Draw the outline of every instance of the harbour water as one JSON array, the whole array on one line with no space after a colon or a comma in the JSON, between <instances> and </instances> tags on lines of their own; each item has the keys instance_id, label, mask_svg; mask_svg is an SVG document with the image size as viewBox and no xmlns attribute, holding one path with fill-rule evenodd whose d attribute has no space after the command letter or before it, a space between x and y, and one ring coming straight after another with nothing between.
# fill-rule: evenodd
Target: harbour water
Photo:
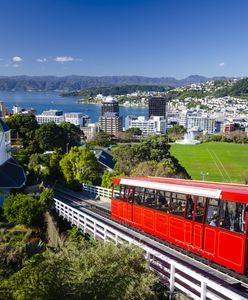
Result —
<instances>
[{"instance_id":1,"label":"harbour water","mask_svg":"<svg viewBox=\"0 0 248 300\"><path fill-rule=\"evenodd\" d=\"M8 111L11 111L13 106L15 104L24 108L28 108L32 107L40 114L43 110L54 109L59 109L65 112L83 112L91 117L92 122L97 122L100 115L101 106L96 104L84 104L78 103L78 98L72 97L60 97L58 92L8 92L0 91L0 100L5 102ZM145 107L128 107L120 106L120 115L124 118L128 115L143 115L147 117L148 113L148 109Z\"/></svg>"}]
</instances>

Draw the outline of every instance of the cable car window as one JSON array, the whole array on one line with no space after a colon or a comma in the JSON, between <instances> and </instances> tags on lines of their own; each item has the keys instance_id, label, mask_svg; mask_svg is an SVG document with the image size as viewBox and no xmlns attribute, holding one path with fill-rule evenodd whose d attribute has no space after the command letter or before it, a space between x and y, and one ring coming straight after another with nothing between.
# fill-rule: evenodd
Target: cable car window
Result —
<instances>
[{"instance_id":1,"label":"cable car window","mask_svg":"<svg viewBox=\"0 0 248 300\"><path fill-rule=\"evenodd\" d=\"M220 211L219 204L219 200L215 199L209 199L208 202L207 212L206 223L210 225L210 226L217 227L219 226L219 209Z\"/></svg>"},{"instance_id":2,"label":"cable car window","mask_svg":"<svg viewBox=\"0 0 248 300\"><path fill-rule=\"evenodd\" d=\"M128 191L127 200L129 203L133 203L134 197L134 187L132 186L128 186Z\"/></svg>"},{"instance_id":3,"label":"cable car window","mask_svg":"<svg viewBox=\"0 0 248 300\"><path fill-rule=\"evenodd\" d=\"M195 221L199 223L203 223L204 215L204 210L206 199L205 197L198 197L197 202L195 218Z\"/></svg>"},{"instance_id":4,"label":"cable car window","mask_svg":"<svg viewBox=\"0 0 248 300\"><path fill-rule=\"evenodd\" d=\"M122 185L113 185L112 196L112 198L117 199L121 199L121 191Z\"/></svg>"},{"instance_id":5,"label":"cable car window","mask_svg":"<svg viewBox=\"0 0 248 300\"><path fill-rule=\"evenodd\" d=\"M156 191L152 189L145 189L144 205L147 206L151 207L155 207Z\"/></svg>"},{"instance_id":6,"label":"cable car window","mask_svg":"<svg viewBox=\"0 0 248 300\"><path fill-rule=\"evenodd\" d=\"M123 185L122 187L121 194L121 198L122 196L121 200L126 201L127 201L128 197L128 186Z\"/></svg>"},{"instance_id":7,"label":"cable car window","mask_svg":"<svg viewBox=\"0 0 248 300\"><path fill-rule=\"evenodd\" d=\"M186 195L182 194L180 194L172 193L172 196L170 204L170 213L176 215L184 217L186 204Z\"/></svg>"},{"instance_id":8,"label":"cable car window","mask_svg":"<svg viewBox=\"0 0 248 300\"><path fill-rule=\"evenodd\" d=\"M192 220L194 209L194 200L193 196L189 195L187 199L186 217L187 219Z\"/></svg>"},{"instance_id":9,"label":"cable car window","mask_svg":"<svg viewBox=\"0 0 248 300\"><path fill-rule=\"evenodd\" d=\"M157 190L156 193L156 209L160 210L165 211L167 212L169 207L170 197L169 200L168 202L168 197L166 197L166 193L168 192Z\"/></svg>"},{"instance_id":10,"label":"cable car window","mask_svg":"<svg viewBox=\"0 0 248 300\"><path fill-rule=\"evenodd\" d=\"M231 231L240 233L244 233L245 227L245 223L247 207L246 204L237 202L229 201L221 201L220 206L220 221L219 225L220 227Z\"/></svg>"},{"instance_id":11,"label":"cable car window","mask_svg":"<svg viewBox=\"0 0 248 300\"><path fill-rule=\"evenodd\" d=\"M135 187L134 192L134 196L133 200L134 204L139 205L141 205L143 202L145 189L142 187Z\"/></svg>"}]
</instances>

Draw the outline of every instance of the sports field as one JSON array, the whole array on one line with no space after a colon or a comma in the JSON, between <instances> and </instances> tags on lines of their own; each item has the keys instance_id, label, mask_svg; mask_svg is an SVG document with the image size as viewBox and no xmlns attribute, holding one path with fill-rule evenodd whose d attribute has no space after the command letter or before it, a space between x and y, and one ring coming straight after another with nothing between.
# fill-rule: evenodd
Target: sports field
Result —
<instances>
[{"instance_id":1,"label":"sports field","mask_svg":"<svg viewBox=\"0 0 248 300\"><path fill-rule=\"evenodd\" d=\"M242 177L242 173L246 170L248 170L248 145L210 142L212 143L206 143L195 145L188 145L172 144L170 150L171 154L177 158L181 164L187 171L191 175L192 179L196 179L212 181L227 182L243 182Z\"/></svg>"}]
</instances>

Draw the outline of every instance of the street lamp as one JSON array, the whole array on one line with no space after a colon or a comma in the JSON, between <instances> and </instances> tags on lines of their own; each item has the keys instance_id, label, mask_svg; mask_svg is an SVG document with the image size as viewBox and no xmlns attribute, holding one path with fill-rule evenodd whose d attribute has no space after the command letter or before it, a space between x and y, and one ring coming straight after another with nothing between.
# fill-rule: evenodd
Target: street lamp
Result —
<instances>
[{"instance_id":1,"label":"street lamp","mask_svg":"<svg viewBox=\"0 0 248 300\"><path fill-rule=\"evenodd\" d=\"M209 175L209 173L207 172L200 171L202 172L200 173L202 177L202 181L205 181L205 177Z\"/></svg>"}]
</instances>

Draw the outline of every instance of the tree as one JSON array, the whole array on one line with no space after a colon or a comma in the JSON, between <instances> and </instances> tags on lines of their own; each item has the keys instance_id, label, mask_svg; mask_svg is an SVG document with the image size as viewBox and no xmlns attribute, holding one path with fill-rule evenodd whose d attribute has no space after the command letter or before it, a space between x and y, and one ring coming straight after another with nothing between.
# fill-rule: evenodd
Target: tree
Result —
<instances>
[{"instance_id":1,"label":"tree","mask_svg":"<svg viewBox=\"0 0 248 300\"><path fill-rule=\"evenodd\" d=\"M35 134L35 138L41 150L45 151L48 150L53 150L56 148L64 148L65 150L66 142L66 137L63 128L59 126L52 122L50 123L45 123L40 126L36 131Z\"/></svg>"},{"instance_id":2,"label":"tree","mask_svg":"<svg viewBox=\"0 0 248 300\"><path fill-rule=\"evenodd\" d=\"M64 156L60 162L61 171L68 184L79 183L85 182L83 183L93 184L97 179L99 175L99 168L97 160L93 152L88 149L89 148L84 148L72 147L67 155Z\"/></svg>"},{"instance_id":3,"label":"tree","mask_svg":"<svg viewBox=\"0 0 248 300\"><path fill-rule=\"evenodd\" d=\"M16 224L23 224L28 226L32 226L37 224L38 221L41 214L40 206L37 200L37 199L34 198L30 196L23 194L12 194L8 196L3 205L4 215L8 221L8 222Z\"/></svg>"},{"instance_id":4,"label":"tree","mask_svg":"<svg viewBox=\"0 0 248 300\"><path fill-rule=\"evenodd\" d=\"M189 178L189 176L186 171L174 157L170 155L169 148L170 150L170 145L168 145L166 137L162 136L156 136L154 137L143 138L139 144L130 144L120 145L113 150L113 157L116 161L115 170L119 173L123 173L126 175L134 174L133 172L137 173L146 174L152 174L155 176L178 176L182 177ZM145 164L141 164L137 170L133 171L142 162Z\"/></svg>"},{"instance_id":5,"label":"tree","mask_svg":"<svg viewBox=\"0 0 248 300\"><path fill-rule=\"evenodd\" d=\"M166 160L162 160L161 162L151 161L147 161L139 163L133 170L132 173L133 176L148 176L167 177L171 177L176 175L177 171L174 165L171 160L172 159L168 159Z\"/></svg>"},{"instance_id":6,"label":"tree","mask_svg":"<svg viewBox=\"0 0 248 300\"><path fill-rule=\"evenodd\" d=\"M94 299L98 300L105 299L113 300L118 299L122 300L137 299L157 299L154 290L154 286L158 281L156 277L150 272L142 250L128 245L116 245L109 243L104 244L99 242L92 243L77 239L77 240L68 242L62 250L55 252L48 250L42 254L36 255L25 264L23 268L5 280L0 282L0 299L17 299L21 300L44 299L50 300L55 299L67 300Z\"/></svg>"},{"instance_id":7,"label":"tree","mask_svg":"<svg viewBox=\"0 0 248 300\"><path fill-rule=\"evenodd\" d=\"M125 145L120 145L114 149L112 150L113 157L116 162L115 166L115 170L120 173L123 173L127 175L130 175L132 170L135 165L141 161L142 154L140 151L140 146L137 144L123 144Z\"/></svg>"},{"instance_id":8,"label":"tree","mask_svg":"<svg viewBox=\"0 0 248 300\"><path fill-rule=\"evenodd\" d=\"M20 194L10 194L5 201L3 205L4 215L8 221L8 222L16 224L23 224L29 226L35 226L40 224L42 220L42 216L46 209L50 206L53 195L52 190L48 189L44 189L40 196L38 199L31 196L19 193Z\"/></svg>"},{"instance_id":9,"label":"tree","mask_svg":"<svg viewBox=\"0 0 248 300\"><path fill-rule=\"evenodd\" d=\"M32 172L39 178L43 179L49 176L50 172L49 166L50 156L51 155L43 154L36 153L31 155L29 161L28 165L28 169Z\"/></svg>"},{"instance_id":10,"label":"tree","mask_svg":"<svg viewBox=\"0 0 248 300\"><path fill-rule=\"evenodd\" d=\"M107 147L111 145L112 143L112 135L108 133L102 132L98 132L100 133L95 134L93 139L88 143L91 146L98 146Z\"/></svg>"},{"instance_id":11,"label":"tree","mask_svg":"<svg viewBox=\"0 0 248 300\"><path fill-rule=\"evenodd\" d=\"M167 141L167 138L163 136L154 136L146 138L145 138L141 140L141 142L139 146L139 150L142 155L142 160L140 161L154 160L158 162L159 162L164 159L169 158L170 154L169 152L170 146Z\"/></svg>"},{"instance_id":12,"label":"tree","mask_svg":"<svg viewBox=\"0 0 248 300\"><path fill-rule=\"evenodd\" d=\"M120 173L116 171L110 172L106 170L105 170L102 176L102 180L101 185L103 187L108 188L110 189L112 185L112 178L117 177L125 176L125 174L123 173L120 174Z\"/></svg>"},{"instance_id":13,"label":"tree","mask_svg":"<svg viewBox=\"0 0 248 300\"><path fill-rule=\"evenodd\" d=\"M60 169L59 163L63 156L62 150L60 148L56 148L53 153L49 153L43 154L36 153L31 155L29 160L28 167L29 171L36 175L36 177L37 177L43 180L44 179L52 179L52 180L60 178L62 175Z\"/></svg>"},{"instance_id":14,"label":"tree","mask_svg":"<svg viewBox=\"0 0 248 300\"><path fill-rule=\"evenodd\" d=\"M11 133L12 137L17 138L17 137L22 138L22 140L24 148L28 147L33 140L34 139L35 131L38 127L39 126L34 115L30 114L18 114L6 119L6 122L11 130Z\"/></svg>"},{"instance_id":15,"label":"tree","mask_svg":"<svg viewBox=\"0 0 248 300\"><path fill-rule=\"evenodd\" d=\"M74 146L78 146L80 143L80 138L81 132L80 128L69 122L62 122L60 125L64 132L65 139L64 143L65 145L68 144L68 146L72 147Z\"/></svg>"},{"instance_id":16,"label":"tree","mask_svg":"<svg viewBox=\"0 0 248 300\"><path fill-rule=\"evenodd\" d=\"M130 128L125 132L132 134L134 136L140 136L142 134L142 130L141 132L140 128Z\"/></svg>"}]
</instances>

